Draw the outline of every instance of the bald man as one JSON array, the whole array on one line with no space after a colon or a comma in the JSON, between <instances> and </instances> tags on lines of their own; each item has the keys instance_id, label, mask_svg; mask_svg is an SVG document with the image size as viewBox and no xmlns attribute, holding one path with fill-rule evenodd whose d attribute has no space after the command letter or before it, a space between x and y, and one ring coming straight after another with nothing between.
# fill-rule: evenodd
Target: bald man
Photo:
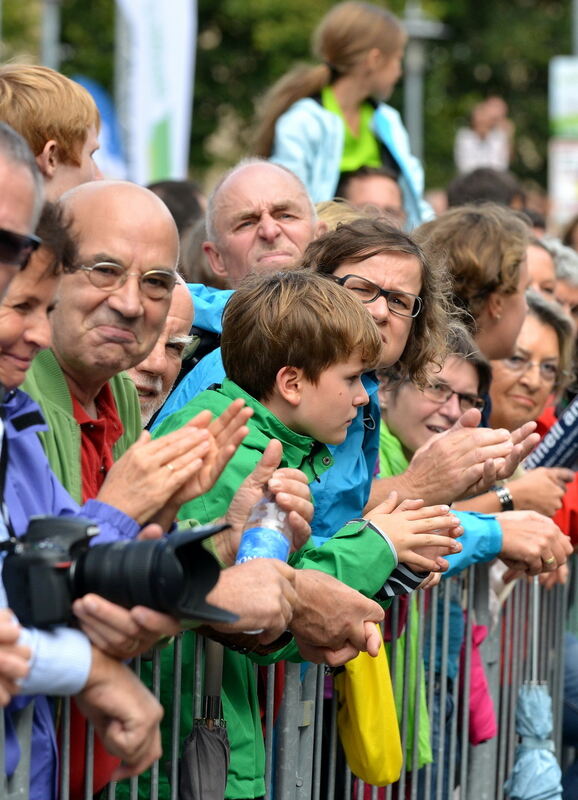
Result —
<instances>
[{"instance_id":1,"label":"bald man","mask_svg":"<svg viewBox=\"0 0 578 800\"><path fill-rule=\"evenodd\" d=\"M235 289L249 272L270 272L297 267L308 243L326 231L326 224L318 219L312 202L302 181L285 167L257 158L243 160L224 174L209 197L206 212L206 225L208 240L202 245L213 272ZM188 400L214 382L211 375L220 375L216 380L220 381L224 376L219 350L214 350L183 378L162 408L153 425L157 423L186 404ZM224 306L231 294L230 290L219 290L199 284L190 284L189 289L194 299L197 328L214 340L213 348L217 348L221 329L221 317ZM205 380L210 373L212 379Z\"/></svg>"},{"instance_id":2,"label":"bald man","mask_svg":"<svg viewBox=\"0 0 578 800\"><path fill-rule=\"evenodd\" d=\"M193 339L189 334L194 317L194 309L192 299L184 280L178 275L165 325L153 349L145 359L127 371L135 384L139 397L142 424L144 428L164 402L175 382L179 373L186 348L192 343Z\"/></svg>"},{"instance_id":3,"label":"bald man","mask_svg":"<svg viewBox=\"0 0 578 800\"><path fill-rule=\"evenodd\" d=\"M125 371L145 360L152 351L165 325L177 276L178 236L175 223L165 204L149 190L130 183L97 181L80 185L64 195L62 201L71 218L80 256L77 271L62 277L56 308L51 316L52 347L36 356L23 388L41 405L49 430L41 435L51 466L67 490L80 503L97 497L125 512L119 520L119 538L126 538L125 514L141 525L153 519L167 530L184 500L178 500L183 485L177 485L183 472L180 457L194 459L194 434L182 428L178 438L189 439L189 445L170 445L177 456L157 460L155 442L136 441L141 435L140 407L135 386ZM257 607L244 587L251 574L226 570L211 598L216 605L237 610L239 592L243 598L238 625L240 630L273 629L277 634L284 630L292 612L294 572L283 563L263 559L252 579L262 589ZM149 645L161 634L179 629L169 617L147 610L148 621L141 625L131 613L93 595L76 601L74 610L93 642L108 653L125 658ZM73 727L72 786L82 786L83 746L82 727ZM107 783L113 769L97 742L95 746L95 792ZM298 495L289 501L289 507L310 515L306 483L303 490L285 482L284 491ZM155 507L146 508L166 481L175 481L175 492ZM103 489L106 475L118 459L121 463ZM172 465L179 458L179 469Z\"/></svg>"},{"instance_id":4,"label":"bald man","mask_svg":"<svg viewBox=\"0 0 578 800\"><path fill-rule=\"evenodd\" d=\"M76 500L97 494L112 464L141 434L140 407L133 383L123 371L137 364L150 354L164 326L176 277L178 236L175 224L166 206L152 192L130 183L97 181L80 185L63 196L63 204L72 218L79 249L79 270L62 278L56 310L52 314L52 348L39 354L29 372L25 388L41 405L50 429L43 440L53 469Z\"/></svg>"}]
</instances>

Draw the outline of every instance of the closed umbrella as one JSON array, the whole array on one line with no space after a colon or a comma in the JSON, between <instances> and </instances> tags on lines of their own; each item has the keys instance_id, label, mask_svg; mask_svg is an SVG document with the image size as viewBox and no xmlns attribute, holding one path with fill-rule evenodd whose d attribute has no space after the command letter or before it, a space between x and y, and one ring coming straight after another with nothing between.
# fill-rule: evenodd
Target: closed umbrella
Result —
<instances>
[{"instance_id":1,"label":"closed umbrella","mask_svg":"<svg viewBox=\"0 0 578 800\"><path fill-rule=\"evenodd\" d=\"M221 689L223 665L223 646L208 638L205 650L205 672L202 717L194 720L193 729L185 741L182 755L179 764L179 800L223 800L225 791L230 754L230 747L226 730L226 723L222 715Z\"/></svg>"},{"instance_id":2,"label":"closed umbrella","mask_svg":"<svg viewBox=\"0 0 578 800\"><path fill-rule=\"evenodd\" d=\"M551 737L553 728L552 703L547 684L538 682L538 649L539 587L538 578L534 577L532 588L532 603L531 680L520 687L516 709L516 730L522 739L516 749L513 769L503 788L510 800L562 800L561 771L556 758L554 743Z\"/></svg>"}]
</instances>

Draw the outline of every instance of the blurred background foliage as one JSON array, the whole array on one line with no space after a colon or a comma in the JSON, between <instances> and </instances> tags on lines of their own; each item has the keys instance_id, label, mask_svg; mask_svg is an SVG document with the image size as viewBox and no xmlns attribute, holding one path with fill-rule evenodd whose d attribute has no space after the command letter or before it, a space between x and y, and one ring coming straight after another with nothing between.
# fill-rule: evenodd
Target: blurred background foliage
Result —
<instances>
[{"instance_id":1,"label":"blurred background foliage","mask_svg":"<svg viewBox=\"0 0 578 800\"><path fill-rule=\"evenodd\" d=\"M571 53L571 0L422 0L425 13L448 26L448 38L426 44L425 123L425 163L428 188L445 185L454 173L452 147L456 129L466 123L471 106L489 94L499 94L507 101L516 129L516 154L512 169L523 178L545 185L548 130L547 103L548 61L553 56ZM210 166L221 169L246 153L255 107L267 87L297 61L309 60L311 32L325 11L334 3L329 0L227 0L198 0L199 30L190 164L193 176L202 178ZM114 84L114 0L62 0L62 71L69 75L82 73L101 82L110 91ZM38 59L41 15L39 0L4 0L2 7L3 59ZM404 13L405 0L390 0L388 7L402 17ZM403 88L401 83L392 97L392 104L402 110Z\"/></svg>"}]
</instances>

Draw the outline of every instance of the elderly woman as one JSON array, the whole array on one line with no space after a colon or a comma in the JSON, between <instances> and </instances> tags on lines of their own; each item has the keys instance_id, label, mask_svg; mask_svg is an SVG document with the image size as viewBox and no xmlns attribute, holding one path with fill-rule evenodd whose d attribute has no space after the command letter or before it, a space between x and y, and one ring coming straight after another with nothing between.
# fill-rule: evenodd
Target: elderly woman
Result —
<instances>
[{"instance_id":1,"label":"elderly woman","mask_svg":"<svg viewBox=\"0 0 578 800\"><path fill-rule=\"evenodd\" d=\"M536 420L543 412L550 398L563 390L571 373L573 348L573 334L571 322L557 304L551 303L536 293L528 292L528 311L511 356L491 362L493 379L490 392L492 407L490 421L492 425L512 430L531 420ZM522 471L513 479L495 490L463 503L459 507L489 513L503 510L530 509L551 517L561 508L566 486L574 477L574 471L562 468L539 468L526 472Z\"/></svg>"}]
</instances>

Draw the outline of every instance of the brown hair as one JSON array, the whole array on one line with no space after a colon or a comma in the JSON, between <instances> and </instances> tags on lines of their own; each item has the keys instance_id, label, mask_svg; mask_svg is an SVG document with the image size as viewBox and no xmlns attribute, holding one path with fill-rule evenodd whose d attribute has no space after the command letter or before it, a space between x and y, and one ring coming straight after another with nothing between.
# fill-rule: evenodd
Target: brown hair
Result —
<instances>
[{"instance_id":1,"label":"brown hair","mask_svg":"<svg viewBox=\"0 0 578 800\"><path fill-rule=\"evenodd\" d=\"M487 204L451 209L435 220L421 225L412 234L432 262L448 270L452 282L454 304L464 312L463 321L474 335L476 330L476 322L486 305L489 295L495 292L507 295L517 293L521 264L525 258L529 237L529 229L513 211L495 204Z\"/></svg>"},{"instance_id":2,"label":"brown hair","mask_svg":"<svg viewBox=\"0 0 578 800\"><path fill-rule=\"evenodd\" d=\"M64 210L58 202L45 202L36 230L36 235L42 239L41 250L47 251L52 255L52 260L47 270L48 275L58 275L62 272L69 273L74 272L78 265L78 251L76 241L71 230L71 220L66 218Z\"/></svg>"},{"instance_id":3,"label":"brown hair","mask_svg":"<svg viewBox=\"0 0 578 800\"><path fill-rule=\"evenodd\" d=\"M422 385L427 380L429 363L438 363L445 355L448 323L450 314L447 301L448 287L444 271L435 261L433 265L412 238L389 223L377 219L361 218L348 224L338 225L336 229L314 240L305 251L302 264L318 272L332 274L342 263L350 261L359 263L375 255L385 253L401 253L414 257L420 265L422 284L420 295L423 305L422 311L413 320L411 333L397 366L401 377L407 377Z\"/></svg>"},{"instance_id":4,"label":"brown hair","mask_svg":"<svg viewBox=\"0 0 578 800\"><path fill-rule=\"evenodd\" d=\"M571 247L573 247L573 238L575 230L578 226L578 215L574 215L566 224L561 235L561 238L564 245Z\"/></svg>"},{"instance_id":5,"label":"brown hair","mask_svg":"<svg viewBox=\"0 0 578 800\"><path fill-rule=\"evenodd\" d=\"M278 371L287 365L302 369L307 380L315 384L324 370L333 365L346 360L357 351L368 370L378 363L382 346L380 335L373 321L359 302L345 289L323 276L307 271L285 271L272 274L250 274L231 297L224 310L221 343L223 363L227 376L258 400L266 399L272 392Z\"/></svg>"},{"instance_id":6,"label":"brown hair","mask_svg":"<svg viewBox=\"0 0 578 800\"><path fill-rule=\"evenodd\" d=\"M254 153L266 157L270 156L273 148L275 123L280 116L299 99L317 95L323 87L329 85L341 76L349 74L361 58L372 49L377 48L387 57L392 56L405 42L406 36L400 21L387 10L369 3L351 0L336 5L324 16L313 34L313 55L323 62L315 66L298 65L273 85L260 104L260 118L254 141Z\"/></svg>"},{"instance_id":7,"label":"brown hair","mask_svg":"<svg viewBox=\"0 0 578 800\"><path fill-rule=\"evenodd\" d=\"M93 124L98 131L100 124L99 113L93 98L85 88L61 74L47 67L33 65L9 64L0 67L0 119L10 125L26 139L34 155L38 156L51 138L57 142L59 159L62 163L80 166L80 151L86 140L88 128Z\"/></svg>"}]
</instances>

